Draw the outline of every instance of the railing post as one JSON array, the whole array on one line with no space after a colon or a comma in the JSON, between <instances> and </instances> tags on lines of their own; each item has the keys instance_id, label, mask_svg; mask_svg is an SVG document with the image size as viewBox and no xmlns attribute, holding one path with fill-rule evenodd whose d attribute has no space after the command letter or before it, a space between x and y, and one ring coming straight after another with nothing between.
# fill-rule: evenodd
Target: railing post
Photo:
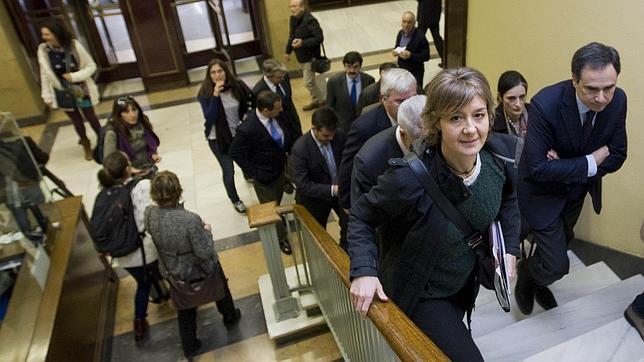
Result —
<instances>
[{"instance_id":1,"label":"railing post","mask_svg":"<svg viewBox=\"0 0 644 362\"><path fill-rule=\"evenodd\" d=\"M278 322L279 321L299 316L300 310L297 300L292 295L287 282L280 250L276 227L277 223L282 221L281 217L277 214L277 206L276 202L272 202L249 207L248 212L249 226L258 229L270 277L272 285L275 301L273 305L274 314Z\"/></svg>"}]
</instances>

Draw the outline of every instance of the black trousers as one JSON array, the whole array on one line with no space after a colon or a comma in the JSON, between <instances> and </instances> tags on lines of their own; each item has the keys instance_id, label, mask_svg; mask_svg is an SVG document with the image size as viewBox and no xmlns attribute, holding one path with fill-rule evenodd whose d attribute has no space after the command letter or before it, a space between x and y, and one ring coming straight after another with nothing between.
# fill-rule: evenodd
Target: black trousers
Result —
<instances>
[{"instance_id":1,"label":"black trousers","mask_svg":"<svg viewBox=\"0 0 644 362\"><path fill-rule=\"evenodd\" d=\"M221 151L219 145L216 140L208 140L208 143L211 150L219 164L222 170L222 175L225 188L228 197L233 204L240 201L236 188L234 178L234 165L232 157L227 153Z\"/></svg>"},{"instance_id":2,"label":"black trousers","mask_svg":"<svg viewBox=\"0 0 644 362\"><path fill-rule=\"evenodd\" d=\"M282 173L279 178L268 184L263 184L257 181L254 182L254 188L258 199L260 203L265 203L273 201L276 201L278 205L280 204L283 196L284 188L285 183L287 182L284 173ZM277 223L277 231L278 239L281 241L286 239L286 234L285 227L283 223Z\"/></svg>"},{"instance_id":3,"label":"black trousers","mask_svg":"<svg viewBox=\"0 0 644 362\"><path fill-rule=\"evenodd\" d=\"M474 342L470 332L462 319L476 297L474 293L476 287L472 277L457 294L447 298L437 299L421 298L410 318L443 352L452 361L483 361L482 355Z\"/></svg>"},{"instance_id":4,"label":"black trousers","mask_svg":"<svg viewBox=\"0 0 644 362\"><path fill-rule=\"evenodd\" d=\"M418 29L421 35L425 35L428 28L430 31L435 45L440 57L444 62L444 42L440 34L439 28L439 24L442 11L442 5L440 0L422 0L418 2L417 14L418 22Z\"/></svg>"},{"instance_id":5,"label":"black trousers","mask_svg":"<svg viewBox=\"0 0 644 362\"><path fill-rule=\"evenodd\" d=\"M537 247L534 255L526 260L527 269L530 276L537 285L543 286L547 286L560 279L569 272L569 261L567 253L568 248L568 244L574 237L574 227L578 219L583 206L586 191L584 190L569 198L563 210L553 223L543 228L539 229L532 228L533 234Z\"/></svg>"},{"instance_id":6,"label":"black trousers","mask_svg":"<svg viewBox=\"0 0 644 362\"><path fill-rule=\"evenodd\" d=\"M183 351L185 355L192 355L199 347L199 343L197 337L196 313L197 307L177 311L177 319L179 328L179 332ZM235 307L232 296L229 289L226 277L220 264L218 270L224 283L224 288L225 294L223 299L216 301L216 306L218 311L225 318L234 316L235 311Z\"/></svg>"}]
</instances>

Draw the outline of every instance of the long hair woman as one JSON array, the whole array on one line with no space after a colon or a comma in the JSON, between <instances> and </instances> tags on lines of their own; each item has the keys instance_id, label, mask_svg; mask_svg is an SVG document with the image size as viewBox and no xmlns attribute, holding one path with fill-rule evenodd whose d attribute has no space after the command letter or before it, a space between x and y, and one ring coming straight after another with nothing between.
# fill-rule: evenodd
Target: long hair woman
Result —
<instances>
[{"instance_id":1,"label":"long hair woman","mask_svg":"<svg viewBox=\"0 0 644 362\"><path fill-rule=\"evenodd\" d=\"M136 342L142 342L148 335L149 326L146 319L151 283L148 277L148 272L157 270L158 266L157 259L157 253L150 236L146 233L143 239L143 247L145 254L145 261L140 248L127 255L113 259L118 265L122 267L135 279L137 286L134 301L134 337ZM98 173L98 179L101 187L106 188L117 186L127 187L131 182L136 182L130 193L132 200L134 217L139 233L145 232L144 217L145 210L152 202L150 195L150 181L146 179L141 180L137 182L133 179L130 171L131 167L128 158L122 152L113 152L103 159L103 166Z\"/></svg>"},{"instance_id":2,"label":"long hair woman","mask_svg":"<svg viewBox=\"0 0 644 362\"><path fill-rule=\"evenodd\" d=\"M434 200L425 190L421 182L404 162L396 162L397 166L379 177L377 185L359 199L351 209L348 238L352 280L351 293L356 310L365 316L375 295L382 301L390 297L413 322L452 360L475 361L483 359L463 319L467 312L468 321L478 292L477 255L467 243L468 235L443 213L438 200ZM516 176L513 161L516 138L500 134L489 135L494 116L494 101L488 82L480 72L469 68L444 69L426 86L427 102L422 116L426 128L425 151L417 156L428 171L426 177L433 178L438 188L478 233L484 234L495 219L502 222L510 273L514 275L516 257L519 253L518 231L519 219L515 188ZM395 232L405 237L401 239L383 238L382 246L376 243L376 233Z\"/></svg>"},{"instance_id":3,"label":"long hair woman","mask_svg":"<svg viewBox=\"0 0 644 362\"><path fill-rule=\"evenodd\" d=\"M212 59L208 65L205 78L198 93L198 97L205 119L204 127L205 135L211 150L218 162L222 170L223 180L227 195L237 212L246 213L246 207L239 197L236 188L234 178L234 167L233 160L228 151L236 132L237 127L242 121L247 113L253 106L253 98L250 90L243 81L234 76L225 62L218 59Z\"/></svg>"},{"instance_id":4,"label":"long hair woman","mask_svg":"<svg viewBox=\"0 0 644 362\"><path fill-rule=\"evenodd\" d=\"M162 160L157 151L160 142L149 119L143 112L137 101L132 96L125 96L114 99L111 115L106 126L105 131L103 147L103 155L106 156L118 150L124 152L131 160L133 174L143 175L152 174L156 171L156 164Z\"/></svg>"},{"instance_id":5,"label":"long hair woman","mask_svg":"<svg viewBox=\"0 0 644 362\"><path fill-rule=\"evenodd\" d=\"M146 213L145 222L159 253L161 274L170 282L170 294L178 314L179 333L184 354L188 358L198 354L201 344L196 334L196 312L198 305L215 301L218 310L223 316L223 323L228 326L238 321L242 312L234 305L227 281L215 250L210 225L203 222L199 215L184 209L180 202L182 195L182 187L176 175L168 171L161 171L152 179L151 196L158 206L149 207Z\"/></svg>"},{"instance_id":6,"label":"long hair woman","mask_svg":"<svg viewBox=\"0 0 644 362\"><path fill-rule=\"evenodd\" d=\"M76 39L72 35L61 20L57 18L49 18L41 22L40 27L41 36L44 42L39 45L37 52L40 70L41 88L41 96L46 105L52 109L62 108L71 120L84 151L84 155L87 160L92 160L92 149L86 134L83 117L87 120L98 137L100 130L100 124L93 108L99 101L99 94L95 83L92 77L96 70L96 64L81 43ZM65 89L72 89L73 97L68 104L58 104Z\"/></svg>"}]
</instances>

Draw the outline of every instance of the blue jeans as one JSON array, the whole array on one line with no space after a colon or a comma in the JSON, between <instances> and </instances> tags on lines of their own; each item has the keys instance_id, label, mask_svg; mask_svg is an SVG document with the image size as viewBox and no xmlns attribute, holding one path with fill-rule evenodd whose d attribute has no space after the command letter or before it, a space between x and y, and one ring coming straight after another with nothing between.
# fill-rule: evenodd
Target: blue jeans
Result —
<instances>
[{"instance_id":1,"label":"blue jeans","mask_svg":"<svg viewBox=\"0 0 644 362\"><path fill-rule=\"evenodd\" d=\"M209 138L208 143L211 150L221 167L223 176L223 180L227 195L233 204L240 201L235 185L234 178L234 166L232 157L228 154L221 151L219 146L216 140L210 140Z\"/></svg>"},{"instance_id":2,"label":"blue jeans","mask_svg":"<svg viewBox=\"0 0 644 362\"><path fill-rule=\"evenodd\" d=\"M145 268L144 266L125 268L128 273L136 280L137 286L134 302L135 306L135 319L145 319L147 315L148 301L151 287L151 283L149 279L146 275ZM158 268L158 262L156 261L147 265L147 268Z\"/></svg>"}]
</instances>

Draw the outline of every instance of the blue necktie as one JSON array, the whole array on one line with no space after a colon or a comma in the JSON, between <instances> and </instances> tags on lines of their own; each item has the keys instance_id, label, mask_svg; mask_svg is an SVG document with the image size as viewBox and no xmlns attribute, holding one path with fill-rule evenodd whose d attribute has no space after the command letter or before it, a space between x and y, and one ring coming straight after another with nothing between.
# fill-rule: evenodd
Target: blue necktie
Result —
<instances>
[{"instance_id":1,"label":"blue necktie","mask_svg":"<svg viewBox=\"0 0 644 362\"><path fill-rule=\"evenodd\" d=\"M273 119L271 117L268 122L270 134L272 138L280 147L281 148L283 148L283 142L282 137L277 128Z\"/></svg>"},{"instance_id":2,"label":"blue necktie","mask_svg":"<svg viewBox=\"0 0 644 362\"><path fill-rule=\"evenodd\" d=\"M334 158L333 157L332 151L329 144L325 145L321 145L321 149L329 170L332 180L333 183L335 183L337 179L337 170Z\"/></svg>"},{"instance_id":3,"label":"blue necktie","mask_svg":"<svg viewBox=\"0 0 644 362\"><path fill-rule=\"evenodd\" d=\"M353 106L355 107L357 103L357 79L353 79L352 82L351 90L350 95L351 101Z\"/></svg>"}]
</instances>

